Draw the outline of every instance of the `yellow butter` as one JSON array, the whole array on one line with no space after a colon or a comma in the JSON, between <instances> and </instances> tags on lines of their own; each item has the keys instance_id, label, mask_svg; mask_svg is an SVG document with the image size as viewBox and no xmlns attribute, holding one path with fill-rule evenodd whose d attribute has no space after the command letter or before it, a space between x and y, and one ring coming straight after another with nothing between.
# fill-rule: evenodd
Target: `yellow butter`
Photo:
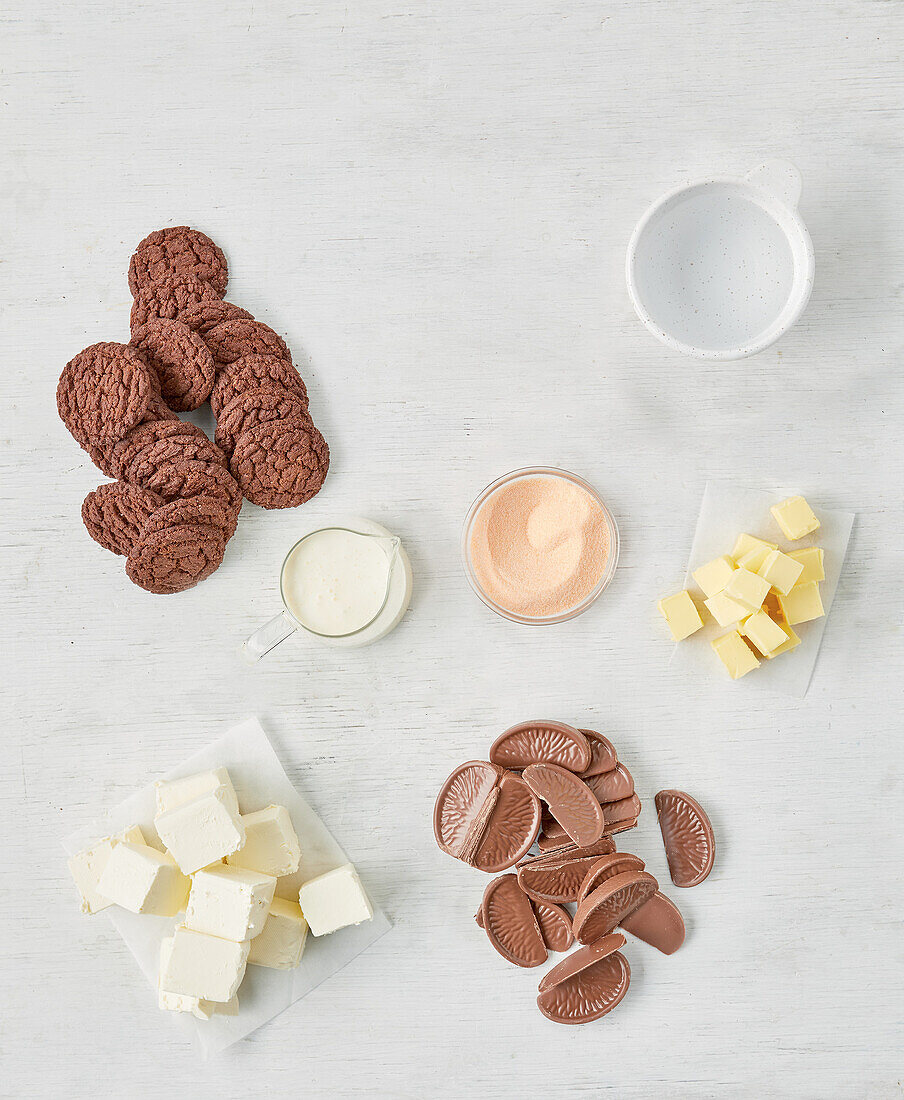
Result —
<instances>
[{"instance_id":1,"label":"yellow butter","mask_svg":"<svg viewBox=\"0 0 904 1100\"><path fill-rule=\"evenodd\" d=\"M732 575L722 594L741 604L751 612L759 610L771 586L768 581L746 568L740 566Z\"/></svg>"},{"instance_id":2,"label":"yellow butter","mask_svg":"<svg viewBox=\"0 0 904 1100\"><path fill-rule=\"evenodd\" d=\"M810 547L791 551L787 555L804 566L803 570L795 585L801 585L814 581L818 582L825 579L824 562L824 550L819 547Z\"/></svg>"},{"instance_id":3,"label":"yellow butter","mask_svg":"<svg viewBox=\"0 0 904 1100\"><path fill-rule=\"evenodd\" d=\"M809 582L792 589L787 595L779 594L778 599L785 619L790 626L820 618L825 614L819 591L818 582Z\"/></svg>"},{"instance_id":4,"label":"yellow butter","mask_svg":"<svg viewBox=\"0 0 904 1100\"><path fill-rule=\"evenodd\" d=\"M742 532L738 537L730 556L738 564L755 572L770 550L777 549L777 545Z\"/></svg>"},{"instance_id":5,"label":"yellow butter","mask_svg":"<svg viewBox=\"0 0 904 1100\"><path fill-rule=\"evenodd\" d=\"M712 597L722 590L728 582L735 568L734 562L728 556L722 556L711 561L693 572L693 578L704 593L706 597Z\"/></svg>"},{"instance_id":6,"label":"yellow butter","mask_svg":"<svg viewBox=\"0 0 904 1100\"><path fill-rule=\"evenodd\" d=\"M791 626L786 624L780 624L782 629L787 635L787 640L770 653L765 656L770 660L785 652L789 651L799 645L801 641L800 637L796 634Z\"/></svg>"},{"instance_id":7,"label":"yellow butter","mask_svg":"<svg viewBox=\"0 0 904 1100\"><path fill-rule=\"evenodd\" d=\"M711 644L714 651L728 671L731 678L735 680L758 667L760 663L756 656L737 631L733 631L714 640Z\"/></svg>"},{"instance_id":8,"label":"yellow butter","mask_svg":"<svg viewBox=\"0 0 904 1100\"><path fill-rule=\"evenodd\" d=\"M803 570L803 565L781 551L773 549L767 556L757 571L759 576L767 580L770 586L782 594L787 594L798 581Z\"/></svg>"},{"instance_id":9,"label":"yellow butter","mask_svg":"<svg viewBox=\"0 0 904 1100\"><path fill-rule=\"evenodd\" d=\"M742 622L738 629L756 648L760 653L770 658L777 649L789 640L789 636L782 627L773 621L764 611L760 610L752 615Z\"/></svg>"},{"instance_id":10,"label":"yellow butter","mask_svg":"<svg viewBox=\"0 0 904 1100\"><path fill-rule=\"evenodd\" d=\"M750 614L749 609L743 605L727 596L724 591L704 600L704 605L712 616L721 627L730 626Z\"/></svg>"},{"instance_id":11,"label":"yellow butter","mask_svg":"<svg viewBox=\"0 0 904 1100\"><path fill-rule=\"evenodd\" d=\"M688 592L684 590L674 595L663 599L658 602L658 609L665 619L675 641L680 641L694 633L704 625L696 605Z\"/></svg>"},{"instance_id":12,"label":"yellow butter","mask_svg":"<svg viewBox=\"0 0 904 1100\"><path fill-rule=\"evenodd\" d=\"M771 507L772 514L787 538L792 541L797 540L818 529L820 524L808 503L803 496L789 497L777 505Z\"/></svg>"}]
</instances>

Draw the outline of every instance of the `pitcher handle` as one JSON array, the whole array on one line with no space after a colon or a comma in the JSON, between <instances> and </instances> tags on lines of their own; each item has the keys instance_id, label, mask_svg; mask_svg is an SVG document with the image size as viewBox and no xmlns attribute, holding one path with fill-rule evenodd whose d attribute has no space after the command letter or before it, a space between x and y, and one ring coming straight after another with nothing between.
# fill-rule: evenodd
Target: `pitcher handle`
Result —
<instances>
[{"instance_id":1,"label":"pitcher handle","mask_svg":"<svg viewBox=\"0 0 904 1100\"><path fill-rule=\"evenodd\" d=\"M284 610L264 624L247 638L242 646L242 653L250 663L256 663L274 648L297 630L297 626Z\"/></svg>"}]
</instances>

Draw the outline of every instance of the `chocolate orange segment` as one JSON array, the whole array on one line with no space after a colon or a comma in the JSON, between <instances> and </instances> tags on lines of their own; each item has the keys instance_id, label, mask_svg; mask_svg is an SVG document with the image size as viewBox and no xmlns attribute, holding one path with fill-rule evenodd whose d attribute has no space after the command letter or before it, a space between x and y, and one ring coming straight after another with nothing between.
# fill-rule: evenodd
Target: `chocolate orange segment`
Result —
<instances>
[{"instance_id":1,"label":"chocolate orange segment","mask_svg":"<svg viewBox=\"0 0 904 1100\"><path fill-rule=\"evenodd\" d=\"M606 824L600 803L580 777L557 764L531 764L524 769L523 778L532 791L548 805L551 813L576 844L585 846L593 843L602 836Z\"/></svg>"},{"instance_id":2,"label":"chocolate orange segment","mask_svg":"<svg viewBox=\"0 0 904 1100\"><path fill-rule=\"evenodd\" d=\"M539 832L541 813L540 803L525 784L517 776L504 771L498 783L498 797L490 815L488 826L476 852L473 862L478 869L492 873L512 867L528 852Z\"/></svg>"},{"instance_id":3,"label":"chocolate orange segment","mask_svg":"<svg viewBox=\"0 0 904 1100\"><path fill-rule=\"evenodd\" d=\"M529 968L541 965L548 957L547 949L531 902L521 890L514 873L498 877L488 884L483 897L480 913L480 922L495 950L510 962L520 967Z\"/></svg>"},{"instance_id":4,"label":"chocolate orange segment","mask_svg":"<svg viewBox=\"0 0 904 1100\"><path fill-rule=\"evenodd\" d=\"M560 906L552 903L540 902L534 902L533 907L543 940L548 950L555 952L563 952L568 950L572 945L574 941L571 918L568 912Z\"/></svg>"},{"instance_id":5,"label":"chocolate orange segment","mask_svg":"<svg viewBox=\"0 0 904 1100\"><path fill-rule=\"evenodd\" d=\"M601 803L618 801L631 796L635 791L633 778L628 770L621 764L617 764L614 769L604 773L584 777L587 784Z\"/></svg>"},{"instance_id":6,"label":"chocolate orange segment","mask_svg":"<svg viewBox=\"0 0 904 1100\"><path fill-rule=\"evenodd\" d=\"M500 772L496 766L486 762L472 761L462 765L451 774L444 784L436 800L434 812L434 834L439 847L449 855L460 858L465 848L468 836L472 831L485 803L496 787Z\"/></svg>"},{"instance_id":7,"label":"chocolate orange segment","mask_svg":"<svg viewBox=\"0 0 904 1100\"><path fill-rule=\"evenodd\" d=\"M625 995L630 983L630 968L618 949L625 944L625 937L617 933L605 937L596 943L577 950L546 974L539 985L537 1002L541 1012L549 1019L564 1024L578 1024L596 1020L615 1008Z\"/></svg>"},{"instance_id":8,"label":"chocolate orange segment","mask_svg":"<svg viewBox=\"0 0 904 1100\"><path fill-rule=\"evenodd\" d=\"M603 803L601 807L605 818L605 832L616 832L634 826L643 806L635 793L628 797L614 802Z\"/></svg>"},{"instance_id":9,"label":"chocolate orange segment","mask_svg":"<svg viewBox=\"0 0 904 1100\"><path fill-rule=\"evenodd\" d=\"M665 954L671 954L678 950L685 940L685 926L681 913L668 897L657 891L648 901L620 922L620 927Z\"/></svg>"},{"instance_id":10,"label":"chocolate orange segment","mask_svg":"<svg viewBox=\"0 0 904 1100\"><path fill-rule=\"evenodd\" d=\"M598 859L589 869L581 887L577 900L579 904L584 898L605 881L628 871L643 871L645 867L644 861L637 856L630 853L615 852Z\"/></svg>"},{"instance_id":11,"label":"chocolate orange segment","mask_svg":"<svg viewBox=\"0 0 904 1100\"><path fill-rule=\"evenodd\" d=\"M610 740L596 731L582 728L580 731L588 741L591 753L591 759L589 764L581 773L584 777L596 775L610 771L617 765L618 759L616 751Z\"/></svg>"},{"instance_id":12,"label":"chocolate orange segment","mask_svg":"<svg viewBox=\"0 0 904 1100\"><path fill-rule=\"evenodd\" d=\"M527 861L518 868L518 878L522 889L535 901L559 904L576 901L582 883L590 867L602 855L613 850L612 841L607 837L603 837L596 844L583 848L574 847L546 856Z\"/></svg>"},{"instance_id":13,"label":"chocolate orange segment","mask_svg":"<svg viewBox=\"0 0 904 1100\"><path fill-rule=\"evenodd\" d=\"M575 937L580 943L589 944L611 932L623 919L650 899L657 890L658 884L654 877L642 871L627 871L604 882L585 897L578 905L573 925Z\"/></svg>"},{"instance_id":14,"label":"chocolate orange segment","mask_svg":"<svg viewBox=\"0 0 904 1100\"><path fill-rule=\"evenodd\" d=\"M708 817L698 802L684 792L671 789L660 791L655 797L655 803L672 881L678 887L690 887L703 882L713 868L715 855L715 841L713 829Z\"/></svg>"},{"instance_id":15,"label":"chocolate orange segment","mask_svg":"<svg viewBox=\"0 0 904 1100\"><path fill-rule=\"evenodd\" d=\"M580 773L590 764L591 751L587 740L580 731L564 723L545 720L537 720L517 724L501 734L491 746L489 757L492 762L507 768L522 769L537 763L553 763L574 772Z\"/></svg>"}]
</instances>

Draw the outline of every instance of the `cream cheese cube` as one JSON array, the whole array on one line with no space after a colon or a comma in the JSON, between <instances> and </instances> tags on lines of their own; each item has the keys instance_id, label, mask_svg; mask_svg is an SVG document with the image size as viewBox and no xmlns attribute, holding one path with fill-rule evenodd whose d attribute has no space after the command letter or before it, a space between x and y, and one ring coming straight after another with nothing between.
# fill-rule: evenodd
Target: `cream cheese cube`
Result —
<instances>
[{"instance_id":1,"label":"cream cheese cube","mask_svg":"<svg viewBox=\"0 0 904 1100\"><path fill-rule=\"evenodd\" d=\"M248 963L275 969L293 969L299 965L306 942L308 925L298 904L275 896L262 933L252 940L248 958Z\"/></svg>"},{"instance_id":2,"label":"cream cheese cube","mask_svg":"<svg viewBox=\"0 0 904 1100\"><path fill-rule=\"evenodd\" d=\"M232 807L234 813L239 814L238 800L231 780L226 768L223 767L170 781L159 781L154 784L157 810L157 814L162 814L218 790L225 792L225 802Z\"/></svg>"},{"instance_id":3,"label":"cream cheese cube","mask_svg":"<svg viewBox=\"0 0 904 1100\"><path fill-rule=\"evenodd\" d=\"M80 894L80 912L87 914L94 914L110 906L113 902L99 893L98 884L115 842L124 841L145 845L145 839L138 825L132 825L120 833L104 838L69 858L68 867Z\"/></svg>"},{"instance_id":4,"label":"cream cheese cube","mask_svg":"<svg viewBox=\"0 0 904 1100\"><path fill-rule=\"evenodd\" d=\"M802 495L788 498L777 505L771 507L771 512L786 538L795 541L816 530L820 527L820 523L806 500Z\"/></svg>"},{"instance_id":5,"label":"cream cheese cube","mask_svg":"<svg viewBox=\"0 0 904 1100\"><path fill-rule=\"evenodd\" d=\"M160 990L165 993L197 998L200 1001L231 1002L244 976L250 943L246 941L239 943L192 930L180 925L175 928L170 951L160 975Z\"/></svg>"},{"instance_id":6,"label":"cream cheese cube","mask_svg":"<svg viewBox=\"0 0 904 1100\"><path fill-rule=\"evenodd\" d=\"M742 604L730 598L723 591L704 601L705 607L720 626L728 626L749 615L749 610Z\"/></svg>"},{"instance_id":7,"label":"cream cheese cube","mask_svg":"<svg viewBox=\"0 0 904 1100\"><path fill-rule=\"evenodd\" d=\"M703 626L703 622L698 610L688 591L684 590L674 595L660 600L657 605L660 612L666 620L673 638L677 642L691 635Z\"/></svg>"},{"instance_id":8,"label":"cream cheese cube","mask_svg":"<svg viewBox=\"0 0 904 1100\"><path fill-rule=\"evenodd\" d=\"M188 903L183 923L185 928L234 941L251 940L262 932L273 900L276 883L275 877L240 868L219 864L200 870L193 875Z\"/></svg>"},{"instance_id":9,"label":"cream cheese cube","mask_svg":"<svg viewBox=\"0 0 904 1100\"><path fill-rule=\"evenodd\" d=\"M811 582L793 588L787 595L779 594L778 599L785 619L789 625L795 625L819 618L825 614L817 582Z\"/></svg>"},{"instance_id":10,"label":"cream cheese cube","mask_svg":"<svg viewBox=\"0 0 904 1100\"><path fill-rule=\"evenodd\" d=\"M158 975L158 1005L161 1010L190 1013L199 1019L208 1020L215 1014L233 1016L237 1016L239 1009L237 995L227 1002L217 1002L199 999L198 997L166 992L161 987L160 982L172 953L174 937L167 937L162 940L160 950L160 965Z\"/></svg>"},{"instance_id":11,"label":"cream cheese cube","mask_svg":"<svg viewBox=\"0 0 904 1100\"><path fill-rule=\"evenodd\" d=\"M712 641L711 645L714 651L728 671L732 679L736 680L759 666L760 662L751 649L736 630Z\"/></svg>"},{"instance_id":12,"label":"cream cheese cube","mask_svg":"<svg viewBox=\"0 0 904 1100\"><path fill-rule=\"evenodd\" d=\"M221 787L209 793L157 816L154 823L159 836L185 874L191 874L237 851L245 842L244 826L228 792Z\"/></svg>"},{"instance_id":13,"label":"cream cheese cube","mask_svg":"<svg viewBox=\"0 0 904 1100\"><path fill-rule=\"evenodd\" d=\"M217 1002L201 999L198 1003L198 1008L192 1013L199 1019L209 1020L214 1015L235 1017L239 1015L239 1003L238 996L234 995L228 1002Z\"/></svg>"},{"instance_id":14,"label":"cream cheese cube","mask_svg":"<svg viewBox=\"0 0 904 1100\"><path fill-rule=\"evenodd\" d=\"M755 572L770 551L777 548L776 544L758 538L742 532L738 537L730 556L737 565L745 567Z\"/></svg>"},{"instance_id":15,"label":"cream cheese cube","mask_svg":"<svg viewBox=\"0 0 904 1100\"><path fill-rule=\"evenodd\" d=\"M760 610L749 617L740 625L739 630L756 648L760 653L768 658L772 656L774 652L790 640L789 634L784 630L782 626L773 621L764 611Z\"/></svg>"},{"instance_id":16,"label":"cream cheese cube","mask_svg":"<svg viewBox=\"0 0 904 1100\"><path fill-rule=\"evenodd\" d=\"M814 581L819 582L825 580L824 561L824 550L819 547L810 547L791 551L787 555L802 565L803 570L797 581L795 586L808 583Z\"/></svg>"},{"instance_id":17,"label":"cream cheese cube","mask_svg":"<svg viewBox=\"0 0 904 1100\"><path fill-rule=\"evenodd\" d=\"M350 863L310 880L302 885L299 892L299 904L313 936L321 936L351 925L356 925L373 918L373 910L355 869Z\"/></svg>"},{"instance_id":18,"label":"cream cheese cube","mask_svg":"<svg viewBox=\"0 0 904 1100\"><path fill-rule=\"evenodd\" d=\"M722 594L746 607L749 612L759 610L771 586L769 582L744 567L739 567L732 575Z\"/></svg>"},{"instance_id":19,"label":"cream cheese cube","mask_svg":"<svg viewBox=\"0 0 904 1100\"><path fill-rule=\"evenodd\" d=\"M707 598L711 597L722 591L730 579L736 565L728 556L722 556L711 561L694 571L692 575L694 579Z\"/></svg>"},{"instance_id":20,"label":"cream cheese cube","mask_svg":"<svg viewBox=\"0 0 904 1100\"><path fill-rule=\"evenodd\" d=\"M298 871L301 852L298 838L286 807L271 805L263 809L242 816L246 839L244 846L228 857L227 864L242 867L279 877L293 874Z\"/></svg>"},{"instance_id":21,"label":"cream cheese cube","mask_svg":"<svg viewBox=\"0 0 904 1100\"><path fill-rule=\"evenodd\" d=\"M771 587L781 594L787 594L798 581L803 570L803 565L779 550L774 550L769 553L758 570L758 575L767 580Z\"/></svg>"},{"instance_id":22,"label":"cream cheese cube","mask_svg":"<svg viewBox=\"0 0 904 1100\"><path fill-rule=\"evenodd\" d=\"M99 892L113 902L132 912L171 917L183 909L189 892L190 882L180 871L171 855L143 844L115 842L98 885Z\"/></svg>"}]
</instances>

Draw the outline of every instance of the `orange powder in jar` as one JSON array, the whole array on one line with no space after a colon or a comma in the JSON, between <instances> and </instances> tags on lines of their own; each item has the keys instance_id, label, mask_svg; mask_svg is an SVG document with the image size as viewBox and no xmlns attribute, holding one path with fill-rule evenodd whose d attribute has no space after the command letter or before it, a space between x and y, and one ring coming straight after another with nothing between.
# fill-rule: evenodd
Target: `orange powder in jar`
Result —
<instances>
[{"instance_id":1,"label":"orange powder in jar","mask_svg":"<svg viewBox=\"0 0 904 1100\"><path fill-rule=\"evenodd\" d=\"M610 553L609 530L604 511L590 493L579 485L559 477L539 476L519 479L502 486L484 501L473 520L469 546L470 563L477 583L489 599L511 613L532 619L558 616L577 606L592 592L605 573Z\"/></svg>"}]
</instances>

